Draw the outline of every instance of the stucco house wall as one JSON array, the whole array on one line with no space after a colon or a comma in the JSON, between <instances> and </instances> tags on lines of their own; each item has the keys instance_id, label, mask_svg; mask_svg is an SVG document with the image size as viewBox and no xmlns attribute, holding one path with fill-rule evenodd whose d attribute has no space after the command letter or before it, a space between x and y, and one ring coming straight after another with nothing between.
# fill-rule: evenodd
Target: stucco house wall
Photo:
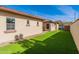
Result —
<instances>
[{"instance_id":1,"label":"stucco house wall","mask_svg":"<svg viewBox=\"0 0 79 59\"><path fill-rule=\"evenodd\" d=\"M42 26L42 21L41 21L37 19L27 17L18 15L12 13L1 11L0 12L0 44L3 43L13 41L15 40L15 35L23 34L24 37L28 36L42 33L42 29L43 25ZM16 32L10 33L5 33L6 29L6 17L14 17L15 19L15 28ZM26 26L27 22L28 19L30 23L30 26ZM39 26L37 26L37 20L39 22Z\"/></svg>"},{"instance_id":2,"label":"stucco house wall","mask_svg":"<svg viewBox=\"0 0 79 59\"><path fill-rule=\"evenodd\" d=\"M50 23L50 30L52 31L56 30L56 24L54 23Z\"/></svg>"},{"instance_id":3,"label":"stucco house wall","mask_svg":"<svg viewBox=\"0 0 79 59\"><path fill-rule=\"evenodd\" d=\"M70 25L70 30L74 39L76 45L78 49L79 52L79 20Z\"/></svg>"},{"instance_id":4,"label":"stucco house wall","mask_svg":"<svg viewBox=\"0 0 79 59\"><path fill-rule=\"evenodd\" d=\"M60 29L59 28L59 24L57 22L56 24L56 30Z\"/></svg>"}]
</instances>

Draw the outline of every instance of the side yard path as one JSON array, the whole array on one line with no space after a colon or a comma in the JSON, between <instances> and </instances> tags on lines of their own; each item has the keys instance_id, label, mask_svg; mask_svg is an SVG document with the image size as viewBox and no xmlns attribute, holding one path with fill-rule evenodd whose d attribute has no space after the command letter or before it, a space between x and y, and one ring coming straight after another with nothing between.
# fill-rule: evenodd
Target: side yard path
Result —
<instances>
[{"instance_id":1,"label":"side yard path","mask_svg":"<svg viewBox=\"0 0 79 59\"><path fill-rule=\"evenodd\" d=\"M55 53L56 54L60 53L60 54L64 53L65 54L70 53L68 54L72 53L70 54L77 53L78 53L77 49L72 37L70 32L69 31L57 30L59 31L47 32L44 34L34 37L29 40L25 39L27 40L20 41L15 43L13 43L3 47L0 47L0 53L3 54L1 53L6 54L12 54L10 53L14 54L17 53L18 54L22 53L23 54L51 54Z\"/></svg>"}]
</instances>

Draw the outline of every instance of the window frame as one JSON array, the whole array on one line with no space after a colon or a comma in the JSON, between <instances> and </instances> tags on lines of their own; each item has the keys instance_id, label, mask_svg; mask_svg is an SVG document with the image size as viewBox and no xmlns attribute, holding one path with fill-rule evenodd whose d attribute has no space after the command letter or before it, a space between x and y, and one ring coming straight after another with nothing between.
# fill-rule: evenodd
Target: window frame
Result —
<instances>
[{"instance_id":1,"label":"window frame","mask_svg":"<svg viewBox=\"0 0 79 59\"><path fill-rule=\"evenodd\" d=\"M7 17L6 20L6 30L15 30L15 18L13 17Z\"/></svg>"},{"instance_id":2,"label":"window frame","mask_svg":"<svg viewBox=\"0 0 79 59\"><path fill-rule=\"evenodd\" d=\"M30 20L27 20L26 22L26 26L30 26Z\"/></svg>"},{"instance_id":3,"label":"window frame","mask_svg":"<svg viewBox=\"0 0 79 59\"><path fill-rule=\"evenodd\" d=\"M37 26L39 26L39 22L37 20Z\"/></svg>"}]
</instances>

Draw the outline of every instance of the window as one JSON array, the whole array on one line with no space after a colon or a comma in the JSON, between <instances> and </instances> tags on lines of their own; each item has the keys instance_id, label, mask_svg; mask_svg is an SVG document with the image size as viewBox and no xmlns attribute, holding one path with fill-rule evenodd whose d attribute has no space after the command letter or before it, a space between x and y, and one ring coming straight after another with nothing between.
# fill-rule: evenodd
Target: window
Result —
<instances>
[{"instance_id":1,"label":"window","mask_svg":"<svg viewBox=\"0 0 79 59\"><path fill-rule=\"evenodd\" d=\"M15 30L15 18L7 18L6 21L6 29L9 30Z\"/></svg>"},{"instance_id":2,"label":"window","mask_svg":"<svg viewBox=\"0 0 79 59\"><path fill-rule=\"evenodd\" d=\"M37 20L37 26L39 26L39 22Z\"/></svg>"},{"instance_id":3,"label":"window","mask_svg":"<svg viewBox=\"0 0 79 59\"><path fill-rule=\"evenodd\" d=\"M28 19L27 22L26 26L30 26L30 23Z\"/></svg>"}]
</instances>

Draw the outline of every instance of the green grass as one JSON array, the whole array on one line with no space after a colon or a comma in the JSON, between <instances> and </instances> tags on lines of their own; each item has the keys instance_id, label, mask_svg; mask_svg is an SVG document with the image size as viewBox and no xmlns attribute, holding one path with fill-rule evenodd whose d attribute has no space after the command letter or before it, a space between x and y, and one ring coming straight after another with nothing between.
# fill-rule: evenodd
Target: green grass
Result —
<instances>
[{"instance_id":1,"label":"green grass","mask_svg":"<svg viewBox=\"0 0 79 59\"><path fill-rule=\"evenodd\" d=\"M6 54L15 53L20 51L20 52L24 50L21 46L22 45L16 43L14 44L10 44L6 46L0 48L0 54Z\"/></svg>"},{"instance_id":2,"label":"green grass","mask_svg":"<svg viewBox=\"0 0 79 59\"><path fill-rule=\"evenodd\" d=\"M35 53L40 54L47 54L48 53L49 54L56 53L54 54L58 53L62 53L60 54L65 53L65 54L68 53L72 53L70 54L77 53L78 53L77 49L74 42L70 32L69 31L65 31L59 30L58 31L48 32L44 34L37 36L29 40L20 41L16 43L11 44L3 47L0 47L0 53L3 54L1 53L6 54L15 53L19 54L18 53L26 54L24 53L29 54L37 54Z\"/></svg>"}]
</instances>

